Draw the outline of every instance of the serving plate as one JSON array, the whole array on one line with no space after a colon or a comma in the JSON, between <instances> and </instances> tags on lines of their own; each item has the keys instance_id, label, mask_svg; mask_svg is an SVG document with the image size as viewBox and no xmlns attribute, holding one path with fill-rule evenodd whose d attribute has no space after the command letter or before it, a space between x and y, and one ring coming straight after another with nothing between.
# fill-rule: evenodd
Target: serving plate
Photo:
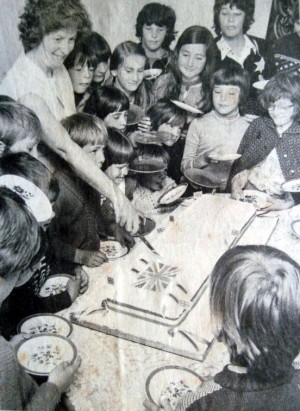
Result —
<instances>
[{"instance_id":1,"label":"serving plate","mask_svg":"<svg viewBox=\"0 0 300 411\"><path fill-rule=\"evenodd\" d=\"M45 281L45 282L41 288L39 294L42 297L47 297L59 294L65 291L66 289L67 284L70 279L74 279L75 278L70 275L66 274L59 274L51 276Z\"/></svg>"},{"instance_id":2,"label":"serving plate","mask_svg":"<svg viewBox=\"0 0 300 411\"><path fill-rule=\"evenodd\" d=\"M109 260L114 260L124 256L129 252L128 248L126 246L122 246L118 241L114 240L108 240L104 241L101 241L100 246L100 251L104 253Z\"/></svg>"},{"instance_id":3,"label":"serving plate","mask_svg":"<svg viewBox=\"0 0 300 411\"><path fill-rule=\"evenodd\" d=\"M24 368L27 373L38 376L48 376L53 369L62 362L67 361L71 364L76 359L77 353L75 345L65 337L59 335L47 334L41 334L33 336L33 337L22 342L17 351L17 357L20 365Z\"/></svg>"},{"instance_id":4,"label":"serving plate","mask_svg":"<svg viewBox=\"0 0 300 411\"><path fill-rule=\"evenodd\" d=\"M286 192L295 193L300 192L300 178L296 178L298 179L294 179L284 182L281 186L282 190Z\"/></svg>"},{"instance_id":5,"label":"serving plate","mask_svg":"<svg viewBox=\"0 0 300 411\"><path fill-rule=\"evenodd\" d=\"M27 317L20 322L17 327L18 333L26 333L35 335L38 334L54 334L61 335L68 338L72 332L72 325L69 321L62 317L57 315L51 314L38 314Z\"/></svg>"},{"instance_id":6,"label":"serving plate","mask_svg":"<svg viewBox=\"0 0 300 411\"><path fill-rule=\"evenodd\" d=\"M183 183L169 189L163 194L159 197L158 202L158 204L163 205L167 205L173 203L179 199L185 192L188 186L188 184L187 183Z\"/></svg>"},{"instance_id":7,"label":"serving plate","mask_svg":"<svg viewBox=\"0 0 300 411\"><path fill-rule=\"evenodd\" d=\"M175 105L184 110L194 114L203 114L203 112L197 108L180 101L176 100L171 100Z\"/></svg>"},{"instance_id":8,"label":"serving plate","mask_svg":"<svg viewBox=\"0 0 300 411\"><path fill-rule=\"evenodd\" d=\"M149 400L158 406L161 406L161 397L168 398L173 409L174 409L180 397L187 393L189 391L194 391L204 380L195 372L187 368L179 366L163 366L153 371L147 378L145 385L146 393Z\"/></svg>"}]
</instances>

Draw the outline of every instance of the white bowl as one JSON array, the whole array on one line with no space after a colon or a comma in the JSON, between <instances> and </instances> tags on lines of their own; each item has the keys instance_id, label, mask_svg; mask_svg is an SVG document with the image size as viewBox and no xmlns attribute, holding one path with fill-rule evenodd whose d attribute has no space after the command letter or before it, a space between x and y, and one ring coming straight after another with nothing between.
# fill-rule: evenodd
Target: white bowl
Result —
<instances>
[{"instance_id":1,"label":"white bowl","mask_svg":"<svg viewBox=\"0 0 300 411\"><path fill-rule=\"evenodd\" d=\"M20 322L17 328L18 333L26 333L35 335L38 334L51 334L60 335L66 337L70 336L72 332L72 324L66 319L60 316L52 314L38 314L27 317Z\"/></svg>"}]
</instances>

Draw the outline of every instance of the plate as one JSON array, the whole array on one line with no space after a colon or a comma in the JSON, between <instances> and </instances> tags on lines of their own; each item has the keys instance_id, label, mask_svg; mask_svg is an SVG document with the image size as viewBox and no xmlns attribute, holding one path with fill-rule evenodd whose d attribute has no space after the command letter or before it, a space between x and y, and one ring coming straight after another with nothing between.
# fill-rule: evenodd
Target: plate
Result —
<instances>
[{"instance_id":1,"label":"plate","mask_svg":"<svg viewBox=\"0 0 300 411\"><path fill-rule=\"evenodd\" d=\"M203 114L203 112L197 108L189 105L180 101L175 100L171 100L175 105L184 110L194 114Z\"/></svg>"},{"instance_id":2,"label":"plate","mask_svg":"<svg viewBox=\"0 0 300 411\"><path fill-rule=\"evenodd\" d=\"M77 351L75 345L65 337L59 335L47 334L41 334L33 337L22 342L17 351L17 356L19 363L25 370L29 374L40 376L46 376L59 364L67 360L70 364L73 363L77 355Z\"/></svg>"},{"instance_id":3,"label":"plate","mask_svg":"<svg viewBox=\"0 0 300 411\"><path fill-rule=\"evenodd\" d=\"M214 161L233 161L241 157L241 154L234 153L228 154L216 153L212 153L208 155L208 158Z\"/></svg>"},{"instance_id":4,"label":"plate","mask_svg":"<svg viewBox=\"0 0 300 411\"><path fill-rule=\"evenodd\" d=\"M148 233L152 232L156 225L155 221L147 217L145 218L145 222L140 218L141 220L139 228L137 234L138 235L144 236L150 234Z\"/></svg>"},{"instance_id":5,"label":"plate","mask_svg":"<svg viewBox=\"0 0 300 411\"><path fill-rule=\"evenodd\" d=\"M184 171L184 175L188 181L198 188L206 187L207 188L212 188L212 189L220 187L221 183L222 182L215 182L211 181L202 169L192 168Z\"/></svg>"},{"instance_id":6,"label":"plate","mask_svg":"<svg viewBox=\"0 0 300 411\"><path fill-rule=\"evenodd\" d=\"M287 192L294 193L300 192L300 179L298 178L296 179L290 180L283 183L281 187L283 191Z\"/></svg>"},{"instance_id":7,"label":"plate","mask_svg":"<svg viewBox=\"0 0 300 411\"><path fill-rule=\"evenodd\" d=\"M59 275L54 275L49 277L43 285L40 290L39 295L42 297L47 297L59 294L65 291L67 283L70 279L74 279L75 278L70 275L66 274L57 274Z\"/></svg>"},{"instance_id":8,"label":"plate","mask_svg":"<svg viewBox=\"0 0 300 411\"><path fill-rule=\"evenodd\" d=\"M195 372L187 368L179 366L164 366L153 371L147 378L145 385L146 393L149 400L159 406L161 406L160 399L164 391L169 389L173 390L172 382L176 384L181 383L188 387L188 389L192 391L196 390L199 385L203 382L203 379ZM182 395L186 393L186 391L183 393L174 393L177 394L177 399L173 395L173 400L175 404L170 404L174 407L179 399Z\"/></svg>"},{"instance_id":9,"label":"plate","mask_svg":"<svg viewBox=\"0 0 300 411\"><path fill-rule=\"evenodd\" d=\"M100 251L104 253L109 260L114 260L124 256L128 253L128 249L127 247L123 247L118 241L114 240L109 240L105 241L101 241L100 246Z\"/></svg>"},{"instance_id":10,"label":"plate","mask_svg":"<svg viewBox=\"0 0 300 411\"><path fill-rule=\"evenodd\" d=\"M296 236L300 239L300 220L296 220L292 222L291 226L293 231Z\"/></svg>"},{"instance_id":11,"label":"plate","mask_svg":"<svg viewBox=\"0 0 300 411\"><path fill-rule=\"evenodd\" d=\"M152 69L144 70L144 78L147 80L154 80L162 73L162 69L158 69L158 68L156 69Z\"/></svg>"},{"instance_id":12,"label":"plate","mask_svg":"<svg viewBox=\"0 0 300 411\"><path fill-rule=\"evenodd\" d=\"M188 186L188 184L187 183L183 183L176 186L177 187L172 187L159 197L158 202L158 204L170 204L174 202L180 198L185 192Z\"/></svg>"},{"instance_id":13,"label":"plate","mask_svg":"<svg viewBox=\"0 0 300 411\"><path fill-rule=\"evenodd\" d=\"M253 204L256 208L261 209L265 208L272 204L271 197L267 194L266 193L255 190L244 190L243 192L243 196L239 198L239 201L246 202Z\"/></svg>"},{"instance_id":14,"label":"plate","mask_svg":"<svg viewBox=\"0 0 300 411\"><path fill-rule=\"evenodd\" d=\"M127 126L138 124L141 121L145 114L142 108L134 104L130 104L128 112L127 122Z\"/></svg>"},{"instance_id":15,"label":"plate","mask_svg":"<svg viewBox=\"0 0 300 411\"><path fill-rule=\"evenodd\" d=\"M268 80L259 80L261 81L254 82L252 86L256 89L259 90L263 90L268 82L270 81Z\"/></svg>"},{"instance_id":16,"label":"plate","mask_svg":"<svg viewBox=\"0 0 300 411\"><path fill-rule=\"evenodd\" d=\"M61 335L68 338L72 332L72 326L70 322L64 318L57 315L49 314L38 314L27 317L19 323L18 328L17 326L18 333L39 334L46 334L44 333Z\"/></svg>"},{"instance_id":17,"label":"plate","mask_svg":"<svg viewBox=\"0 0 300 411\"><path fill-rule=\"evenodd\" d=\"M152 132L144 133L140 132L135 136L135 140L137 143L144 144L160 144L161 142L157 135L157 132Z\"/></svg>"}]
</instances>

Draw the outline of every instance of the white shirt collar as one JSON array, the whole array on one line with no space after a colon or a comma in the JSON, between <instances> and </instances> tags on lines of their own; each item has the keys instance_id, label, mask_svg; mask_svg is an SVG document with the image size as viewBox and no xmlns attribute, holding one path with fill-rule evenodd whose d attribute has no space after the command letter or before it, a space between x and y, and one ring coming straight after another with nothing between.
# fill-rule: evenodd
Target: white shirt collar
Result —
<instances>
[{"instance_id":1,"label":"white shirt collar","mask_svg":"<svg viewBox=\"0 0 300 411\"><path fill-rule=\"evenodd\" d=\"M252 50L257 53L257 49L256 46L250 39L247 35L242 36L244 37L245 42L244 47L240 55L236 55L228 44L223 37L217 42L217 45L221 53L221 59L224 60L227 56L232 59L239 63L242 67L244 62L247 57L248 57Z\"/></svg>"}]
</instances>

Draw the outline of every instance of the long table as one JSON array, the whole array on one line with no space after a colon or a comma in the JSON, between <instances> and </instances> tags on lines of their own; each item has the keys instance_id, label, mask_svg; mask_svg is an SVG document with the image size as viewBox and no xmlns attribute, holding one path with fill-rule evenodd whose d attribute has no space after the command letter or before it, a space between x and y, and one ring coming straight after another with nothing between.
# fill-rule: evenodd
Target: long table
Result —
<instances>
[{"instance_id":1,"label":"long table","mask_svg":"<svg viewBox=\"0 0 300 411\"><path fill-rule=\"evenodd\" d=\"M81 317L81 325L74 324L72 338L82 358L82 365L68 395L71 402L77 411L100 411L104 410L117 411L137 411L143 409L142 403L146 396L146 382L149 375L156 369L172 365L189 368L206 380L210 378L228 362L228 355L224 346L211 338L210 342L198 357L192 351L173 349L166 340L164 345L151 344L156 338L150 338L146 341L135 338L132 329L143 326L141 334L157 332L152 322L148 320L139 323L136 319L129 328L127 324L132 322L133 317L127 313L117 314L112 323L102 318L114 315L111 310L105 310L88 314L101 306L103 296L107 291L107 272L112 272L109 268L103 266L97 269L89 269L90 287L86 294L77 299L74 305L62 314L67 317L75 313L76 323ZM226 236L227 248L239 244L270 244L288 252L300 263L300 241L291 231L291 221L300 218L300 206L266 217L256 217L254 210L253 216L249 207L242 210L249 214L239 232L235 229L229 242ZM192 224L181 234L177 227L176 234L186 242L188 233L194 229L191 240L192 246L197 246L197 238L193 237L198 230L192 226L200 226L199 215L203 214L203 205L208 199L204 196L179 207L172 214L172 218L168 215L156 216L157 224L156 230L148 238L159 251L166 251L163 247L169 229L170 234L175 221L185 221L183 216L188 216ZM207 332L206 337L211 334L210 321L208 309L199 313L191 309L191 314L187 316L188 322L196 331L201 324ZM118 260L118 267L125 277L128 269L145 252L143 244L137 244L126 258ZM221 210L225 219L231 215L228 210L231 206L236 214L235 202L231 202L229 206ZM207 255L216 258L223 253L222 244L219 242L217 252L211 253L207 248ZM191 255L191 247L186 247L180 250L181 256L186 253L186 259ZM116 262L108 266L115 269ZM104 326L98 328L99 320ZM204 301L207 309L207 300L199 300ZM169 237L171 243L175 240ZM198 258L196 254L192 258ZM122 332L122 320L124 325ZM198 313L193 317L194 312Z\"/></svg>"}]
</instances>

